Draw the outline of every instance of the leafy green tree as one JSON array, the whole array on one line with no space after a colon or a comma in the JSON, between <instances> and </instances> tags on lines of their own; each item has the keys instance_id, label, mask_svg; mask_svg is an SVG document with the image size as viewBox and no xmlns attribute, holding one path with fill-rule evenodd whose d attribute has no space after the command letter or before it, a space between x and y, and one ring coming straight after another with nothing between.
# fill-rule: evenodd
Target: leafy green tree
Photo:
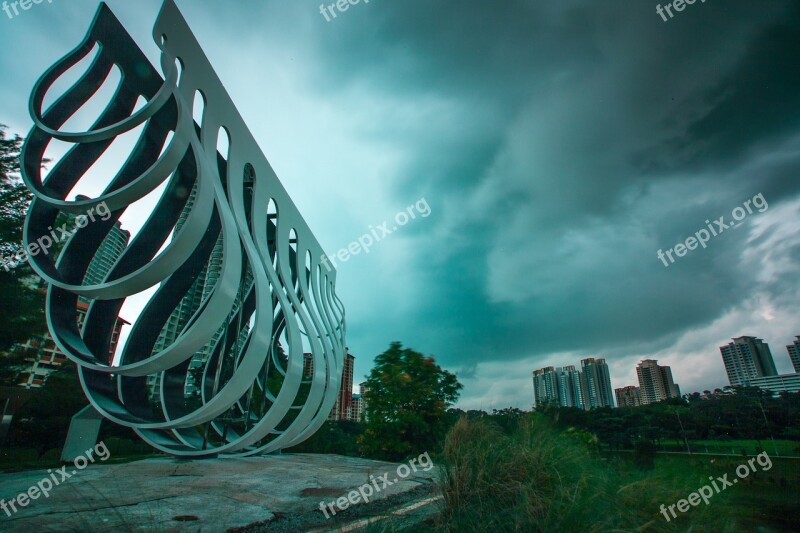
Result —
<instances>
[{"instance_id":1,"label":"leafy green tree","mask_svg":"<svg viewBox=\"0 0 800 533\"><path fill-rule=\"evenodd\" d=\"M27 210L32 196L19 179L19 157L22 141L18 135L6 137L6 127L0 123L0 295L0 350L4 350L16 343L47 331L43 311L43 294L36 289L36 277L27 263L21 263L13 267L15 261L9 259L22 248L22 231Z\"/></svg>"},{"instance_id":2,"label":"leafy green tree","mask_svg":"<svg viewBox=\"0 0 800 533\"><path fill-rule=\"evenodd\" d=\"M393 342L387 351L378 356L366 382L367 424L365 432L361 439L361 451L365 456L395 460L400 460L414 453L436 450L440 447L448 427L447 408L457 400L462 384L458 382L456 376L437 365L433 357L427 357L411 349L405 348L398 342Z\"/></svg>"}]
</instances>

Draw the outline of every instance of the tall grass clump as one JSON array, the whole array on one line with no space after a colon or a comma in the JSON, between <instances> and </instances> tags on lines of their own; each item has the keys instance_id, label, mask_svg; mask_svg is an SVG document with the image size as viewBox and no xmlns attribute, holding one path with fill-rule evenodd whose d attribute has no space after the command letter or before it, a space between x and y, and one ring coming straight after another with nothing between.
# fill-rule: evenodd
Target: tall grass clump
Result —
<instances>
[{"instance_id":1,"label":"tall grass clump","mask_svg":"<svg viewBox=\"0 0 800 533\"><path fill-rule=\"evenodd\" d=\"M442 474L443 508L437 526L441 531L522 531L543 532L671 531L686 530L686 521L668 523L657 513L661 503L672 503L694 489L696 481L683 484L649 473L638 473L627 465L603 460L593 448L567 432L561 433L546 419L534 413L521 418L517 426L505 432L489 420L461 418L445 439ZM696 519L707 513L697 509Z\"/></svg>"}]
</instances>

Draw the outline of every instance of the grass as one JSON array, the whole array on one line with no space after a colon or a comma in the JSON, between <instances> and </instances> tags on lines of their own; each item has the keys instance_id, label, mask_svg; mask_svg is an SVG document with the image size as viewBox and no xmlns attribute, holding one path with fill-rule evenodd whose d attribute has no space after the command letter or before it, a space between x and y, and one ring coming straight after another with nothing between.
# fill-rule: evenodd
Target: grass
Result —
<instances>
[{"instance_id":1,"label":"grass","mask_svg":"<svg viewBox=\"0 0 800 533\"><path fill-rule=\"evenodd\" d=\"M756 454L759 447L773 457L776 447L779 456L800 456L800 442L795 441L775 439L774 443L771 439L763 439L759 441L757 440L691 440L689 442L693 452L703 452L707 449L709 453L733 454L740 455L743 448L749 454ZM685 444L679 441L676 444L685 450Z\"/></svg>"},{"instance_id":2,"label":"grass","mask_svg":"<svg viewBox=\"0 0 800 533\"><path fill-rule=\"evenodd\" d=\"M462 419L452 429L445 443L442 488L445 500L444 509L435 526L438 531L664 531L800 531L798 496L800 489L800 460L772 458L773 467L765 472L756 464L758 471L711 498L708 505L701 503L667 523L659 511L661 506L675 504L708 483L710 476L732 478L744 458L657 455L653 470L641 470L632 464L632 454L599 454L586 444L556 430L545 420L532 413L523 418L518 427L506 433L488 421Z\"/></svg>"},{"instance_id":3,"label":"grass","mask_svg":"<svg viewBox=\"0 0 800 533\"><path fill-rule=\"evenodd\" d=\"M61 449L54 449L49 451L43 455L39 457L37 450L29 448L7 447L2 447L0 450L0 472L7 473L44 469L57 467L63 464L60 458ZM145 458L157 456L157 454L151 453L134 453L112 454L107 460L102 462L102 464L118 464L131 462Z\"/></svg>"},{"instance_id":4,"label":"grass","mask_svg":"<svg viewBox=\"0 0 800 533\"><path fill-rule=\"evenodd\" d=\"M800 527L800 461L795 459L781 459L771 458L772 467L766 470L759 463L755 463L756 472L752 472L736 484L715 495L710 499L709 510L725 517L724 521L736 525L737 529L751 531L766 527L781 531L797 531ZM709 477L718 478L727 474L730 481L736 478L735 469L747 461L743 458L730 457L720 458L700 458L688 456L669 456L659 455L656 459L656 467L651 475L667 485L688 481L693 487L692 492L710 483ZM694 526L696 531L698 526L712 528L723 521L718 515L700 521L691 509L675 522L685 527ZM662 502L668 506L676 501ZM688 493L680 497L685 499Z\"/></svg>"}]
</instances>

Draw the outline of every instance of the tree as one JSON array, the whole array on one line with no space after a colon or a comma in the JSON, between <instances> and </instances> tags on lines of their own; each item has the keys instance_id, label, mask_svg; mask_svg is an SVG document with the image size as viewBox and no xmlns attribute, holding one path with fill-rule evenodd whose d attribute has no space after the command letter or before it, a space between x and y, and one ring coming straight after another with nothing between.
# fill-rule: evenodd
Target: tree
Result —
<instances>
[{"instance_id":1,"label":"tree","mask_svg":"<svg viewBox=\"0 0 800 533\"><path fill-rule=\"evenodd\" d=\"M448 427L447 408L456 401L463 386L454 375L437 365L433 357L427 357L411 349L405 348L398 342L393 342L387 351L378 356L366 382L367 426L361 441L361 450L364 455L392 460L400 460L413 453L436 450L440 447Z\"/></svg>"},{"instance_id":2,"label":"tree","mask_svg":"<svg viewBox=\"0 0 800 533\"><path fill-rule=\"evenodd\" d=\"M492 421L498 425L506 434L512 434L519 426L520 422L525 415L525 412L517 408L510 407L499 410L493 409L491 415Z\"/></svg>"},{"instance_id":3,"label":"tree","mask_svg":"<svg viewBox=\"0 0 800 533\"><path fill-rule=\"evenodd\" d=\"M0 123L0 194L2 194L2 203L0 203L0 240L4 249L3 252L13 251L21 247L21 231L27 209L31 200L31 195L19 178L20 162L19 158L23 141L18 134L10 138L6 136L6 126Z\"/></svg>"},{"instance_id":4,"label":"tree","mask_svg":"<svg viewBox=\"0 0 800 533\"><path fill-rule=\"evenodd\" d=\"M31 195L19 178L19 156L22 143L22 139L17 135L11 138L6 136L6 127L0 123L0 256L0 334L0 350L4 350L16 343L47 331L43 310L43 294L35 288L35 275L27 263L21 263L12 268L13 262L5 265L5 261L22 248L22 231L27 210L31 200Z\"/></svg>"}]
</instances>

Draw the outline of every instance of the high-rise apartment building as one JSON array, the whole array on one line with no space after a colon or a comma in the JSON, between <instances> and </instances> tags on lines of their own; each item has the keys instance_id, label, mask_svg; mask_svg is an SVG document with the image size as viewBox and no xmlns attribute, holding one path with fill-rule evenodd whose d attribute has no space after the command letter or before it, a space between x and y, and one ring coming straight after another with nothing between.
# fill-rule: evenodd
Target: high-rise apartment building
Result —
<instances>
[{"instance_id":1,"label":"high-rise apartment building","mask_svg":"<svg viewBox=\"0 0 800 533\"><path fill-rule=\"evenodd\" d=\"M122 229L120 222L116 222L93 257L83 281L83 285L93 285L102 283L126 248L130 239L130 232Z\"/></svg>"},{"instance_id":2,"label":"high-rise apartment building","mask_svg":"<svg viewBox=\"0 0 800 533\"><path fill-rule=\"evenodd\" d=\"M154 354L162 351L174 343L200 307L203 301L209 297L214 288L222 268L223 248L222 234L217 240L207 263L198 275L190 288L170 315L162 329L154 345L152 352ZM217 343L223 338L225 328L221 325L208 344L192 356L184 389L185 395L190 396L198 392L198 388L191 371L202 367L216 348ZM147 376L147 383L151 400L158 403L160 396L161 372ZM190 196L176 223L175 234L182 228L195 201L196 188L191 191ZM243 330L244 336L240 335L232 349L241 350L245 343L247 326ZM248 270L245 282L245 288L252 284L252 275ZM232 313L237 313L240 308L238 298Z\"/></svg>"},{"instance_id":3,"label":"high-rise apartment building","mask_svg":"<svg viewBox=\"0 0 800 533\"><path fill-rule=\"evenodd\" d=\"M556 379L555 368L551 366L533 371L532 381L533 379L534 408L539 408L549 403L558 402L558 384Z\"/></svg>"},{"instance_id":4,"label":"high-rise apartment building","mask_svg":"<svg viewBox=\"0 0 800 533\"><path fill-rule=\"evenodd\" d=\"M354 357L348 351L345 361L345 366L343 370L340 393L337 397L337 401L329 415L328 420L341 420L364 421L366 410L366 402L365 398L366 386L366 381L360 384L360 394L352 394L354 370ZM304 379L310 379L313 375L313 357L311 353L306 353L304 359ZM347 393L351 394L349 402L343 402L344 398ZM345 404L344 408L340 407Z\"/></svg>"},{"instance_id":5,"label":"high-rise apartment building","mask_svg":"<svg viewBox=\"0 0 800 533\"><path fill-rule=\"evenodd\" d=\"M114 265L126 248L130 240L130 232L121 228L121 224L118 220L113 226L96 252L89 266L82 282L83 285L94 285L103 283L106 277L111 271ZM73 213L67 213L67 227L76 227L76 220L78 215ZM90 200L89 196L81 195L77 195L75 200ZM91 303L91 300L80 296L79 300L87 304Z\"/></svg>"},{"instance_id":6,"label":"high-rise apartment building","mask_svg":"<svg viewBox=\"0 0 800 533\"><path fill-rule=\"evenodd\" d=\"M614 407L613 390L611 385L609 368L604 359L587 358L581 361L581 371L583 382L583 391L586 408Z\"/></svg>"},{"instance_id":7,"label":"high-rise apartment building","mask_svg":"<svg viewBox=\"0 0 800 533\"><path fill-rule=\"evenodd\" d=\"M360 394L353 394L351 404L349 411L348 419L352 421L359 422L363 421L364 407L363 399Z\"/></svg>"},{"instance_id":8,"label":"high-rise apartment building","mask_svg":"<svg viewBox=\"0 0 800 533\"><path fill-rule=\"evenodd\" d=\"M551 367L546 367L533 372L534 406L538 408L550 403L564 407L574 407L585 408L584 392L582 386L581 372L571 365L557 368Z\"/></svg>"},{"instance_id":9,"label":"high-rise apartment building","mask_svg":"<svg viewBox=\"0 0 800 533\"><path fill-rule=\"evenodd\" d=\"M30 361L30 366L21 373L17 381L17 385L27 388L38 388L44 386L49 375L57 370L66 361L67 357L57 346L48 332L38 336L32 337L23 343L15 345L8 351L12 353L27 355L25 360ZM106 363L111 364L118 344L121 330L124 325L130 325L127 321L118 317L114 325ZM88 310L88 304L78 300L78 328L82 327L85 316Z\"/></svg>"},{"instance_id":10,"label":"high-rise apartment building","mask_svg":"<svg viewBox=\"0 0 800 533\"><path fill-rule=\"evenodd\" d=\"M48 331L9 348L9 354L24 354L26 361L30 361L30 366L22 371L17 381L18 385L27 388L39 388L45 384L48 376L59 368L66 360L66 355L61 352ZM82 282L83 286L102 283L128 244L131 235L117 221L111 229L92 259ZM117 346L122 327L130 323L118 317L114 326L107 355L107 363L111 365ZM80 296L77 306L77 323L79 328L82 326L91 301ZM75 216L71 215L68 219L67 225L73 228ZM76 199L84 199L87 197L79 197Z\"/></svg>"},{"instance_id":11,"label":"high-rise apartment building","mask_svg":"<svg viewBox=\"0 0 800 533\"><path fill-rule=\"evenodd\" d=\"M787 345L787 349L794 369L795 373L800 373L800 336L796 336L795 342L791 345Z\"/></svg>"},{"instance_id":12,"label":"high-rise apartment building","mask_svg":"<svg viewBox=\"0 0 800 533\"><path fill-rule=\"evenodd\" d=\"M637 386L627 386L621 388L615 389L616 402L618 407L637 407L642 405L640 390Z\"/></svg>"},{"instance_id":13,"label":"high-rise apartment building","mask_svg":"<svg viewBox=\"0 0 800 533\"><path fill-rule=\"evenodd\" d=\"M670 367L658 365L656 360L643 360L636 368L639 384L641 403L643 405L659 402L674 397L680 397L680 390L678 385L674 383Z\"/></svg>"},{"instance_id":14,"label":"high-rise apartment building","mask_svg":"<svg viewBox=\"0 0 800 533\"><path fill-rule=\"evenodd\" d=\"M311 379L313 376L313 354L307 351L304 355L303 379Z\"/></svg>"},{"instance_id":15,"label":"high-rise apartment building","mask_svg":"<svg viewBox=\"0 0 800 533\"><path fill-rule=\"evenodd\" d=\"M734 338L732 343L719 347L731 386L743 386L748 381L753 378L773 376L777 376L777 370L768 344L755 337L747 336Z\"/></svg>"},{"instance_id":16,"label":"high-rise apartment building","mask_svg":"<svg viewBox=\"0 0 800 533\"><path fill-rule=\"evenodd\" d=\"M330 420L348 420L349 418L353 392L354 356L349 353L349 349L346 349L342 377L341 386L337 400L328 418Z\"/></svg>"},{"instance_id":17,"label":"high-rise apartment building","mask_svg":"<svg viewBox=\"0 0 800 533\"><path fill-rule=\"evenodd\" d=\"M559 402L562 407L573 407L586 408L586 403L585 392L581 376L581 372L577 370L575 366L568 365L563 367L556 369L556 377L558 381Z\"/></svg>"},{"instance_id":18,"label":"high-rise apartment building","mask_svg":"<svg viewBox=\"0 0 800 533\"><path fill-rule=\"evenodd\" d=\"M749 379L745 383L746 386L755 387L775 393L785 392L794 393L800 392L800 373L789 374L763 377Z\"/></svg>"}]
</instances>

